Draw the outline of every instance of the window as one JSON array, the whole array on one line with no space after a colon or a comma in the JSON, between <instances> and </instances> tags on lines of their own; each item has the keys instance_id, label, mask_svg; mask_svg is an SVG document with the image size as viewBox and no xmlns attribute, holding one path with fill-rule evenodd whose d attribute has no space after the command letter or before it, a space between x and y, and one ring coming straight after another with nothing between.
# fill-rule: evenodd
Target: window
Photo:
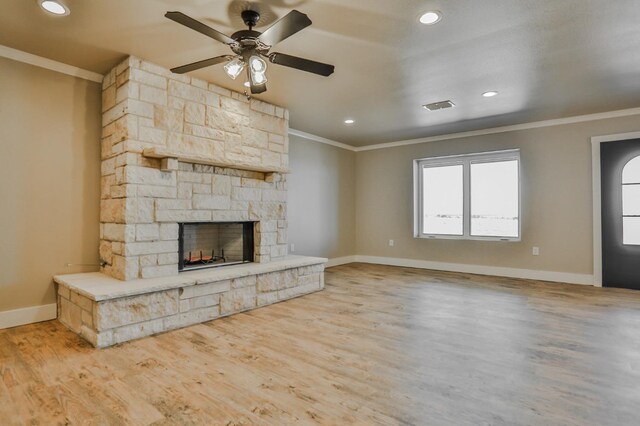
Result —
<instances>
[{"instance_id":1,"label":"window","mask_svg":"<svg viewBox=\"0 0 640 426\"><path fill-rule=\"evenodd\" d=\"M629 161L623 168L622 177L622 191L623 233L623 244L628 245L640 245L640 155Z\"/></svg>"},{"instance_id":2,"label":"window","mask_svg":"<svg viewBox=\"0 0 640 426\"><path fill-rule=\"evenodd\" d=\"M429 158L414 160L414 191L415 195L414 218L414 233L415 237L432 238L502 240L520 240L520 209L519 150L501 151L454 156ZM640 179L637 187L640 192ZM640 211L636 219L640 219Z\"/></svg>"}]
</instances>

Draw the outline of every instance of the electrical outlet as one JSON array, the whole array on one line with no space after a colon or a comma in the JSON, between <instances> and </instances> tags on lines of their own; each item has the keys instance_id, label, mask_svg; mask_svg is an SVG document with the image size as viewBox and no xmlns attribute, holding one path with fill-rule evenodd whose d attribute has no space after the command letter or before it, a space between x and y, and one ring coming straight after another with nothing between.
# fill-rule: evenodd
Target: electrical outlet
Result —
<instances>
[{"instance_id":1,"label":"electrical outlet","mask_svg":"<svg viewBox=\"0 0 640 426\"><path fill-rule=\"evenodd\" d=\"M393 247L394 245L394 241L395 240L391 239L389 241L389 246Z\"/></svg>"},{"instance_id":2,"label":"electrical outlet","mask_svg":"<svg viewBox=\"0 0 640 426\"><path fill-rule=\"evenodd\" d=\"M540 250L539 247L533 247L532 249L532 253L534 256L538 256L540 254Z\"/></svg>"},{"instance_id":3,"label":"electrical outlet","mask_svg":"<svg viewBox=\"0 0 640 426\"><path fill-rule=\"evenodd\" d=\"M295 246L292 242L290 245L290 251L291 253L295 252Z\"/></svg>"}]
</instances>

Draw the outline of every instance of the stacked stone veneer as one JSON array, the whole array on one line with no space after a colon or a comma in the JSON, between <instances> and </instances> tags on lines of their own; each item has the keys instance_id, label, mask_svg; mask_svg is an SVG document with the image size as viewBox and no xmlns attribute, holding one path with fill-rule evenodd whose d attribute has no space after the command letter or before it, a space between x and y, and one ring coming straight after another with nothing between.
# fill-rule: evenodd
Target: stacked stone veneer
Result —
<instances>
[{"instance_id":1,"label":"stacked stone veneer","mask_svg":"<svg viewBox=\"0 0 640 426\"><path fill-rule=\"evenodd\" d=\"M261 273L229 279L220 280L201 274L190 275L181 282L158 282L156 291L119 297L91 293L102 284L109 286L109 279L99 274L82 274L54 277L59 286L58 291L59 321L97 347L104 347L134 339L203 322L324 289L324 263L300 266L273 272ZM83 284L91 282L83 291ZM316 260L322 262L327 259Z\"/></svg>"},{"instance_id":2,"label":"stacked stone veneer","mask_svg":"<svg viewBox=\"0 0 640 426\"><path fill-rule=\"evenodd\" d=\"M122 280L176 275L178 271L178 222L235 221L255 220L255 261L260 263L283 258L287 253L287 185L285 172L288 166L288 113L285 109L271 105L185 75L178 75L158 66L130 57L105 76L103 84L103 108L100 253L103 273ZM149 150L169 152L168 158L150 158ZM198 158L199 165L183 158Z\"/></svg>"}]
</instances>

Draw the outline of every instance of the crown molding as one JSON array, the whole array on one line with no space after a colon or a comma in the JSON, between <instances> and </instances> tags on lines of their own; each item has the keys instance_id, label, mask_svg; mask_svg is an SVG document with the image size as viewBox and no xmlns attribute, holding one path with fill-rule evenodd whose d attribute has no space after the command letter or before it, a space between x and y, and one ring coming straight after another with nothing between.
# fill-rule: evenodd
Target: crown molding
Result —
<instances>
[{"instance_id":1,"label":"crown molding","mask_svg":"<svg viewBox=\"0 0 640 426\"><path fill-rule=\"evenodd\" d=\"M337 147L351 151L356 151L359 149L350 145L339 142L329 139L313 134L290 128L288 131L289 135L293 135L309 140Z\"/></svg>"},{"instance_id":2,"label":"crown molding","mask_svg":"<svg viewBox=\"0 0 640 426\"><path fill-rule=\"evenodd\" d=\"M98 83L102 82L103 76L100 74L63 63L39 56L2 45L0 45L0 56L20 62L25 63L47 69Z\"/></svg>"}]
</instances>

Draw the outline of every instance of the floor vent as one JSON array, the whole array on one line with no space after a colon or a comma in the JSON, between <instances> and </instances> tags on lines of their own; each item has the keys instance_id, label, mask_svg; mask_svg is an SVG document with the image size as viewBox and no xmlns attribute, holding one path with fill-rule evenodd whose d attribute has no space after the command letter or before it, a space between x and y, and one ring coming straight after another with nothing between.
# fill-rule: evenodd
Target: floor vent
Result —
<instances>
[{"instance_id":1,"label":"floor vent","mask_svg":"<svg viewBox=\"0 0 640 426\"><path fill-rule=\"evenodd\" d=\"M434 111L454 107L455 105L452 101L448 100L444 100L446 101L441 101L423 105L423 109L424 108L430 111Z\"/></svg>"}]
</instances>

